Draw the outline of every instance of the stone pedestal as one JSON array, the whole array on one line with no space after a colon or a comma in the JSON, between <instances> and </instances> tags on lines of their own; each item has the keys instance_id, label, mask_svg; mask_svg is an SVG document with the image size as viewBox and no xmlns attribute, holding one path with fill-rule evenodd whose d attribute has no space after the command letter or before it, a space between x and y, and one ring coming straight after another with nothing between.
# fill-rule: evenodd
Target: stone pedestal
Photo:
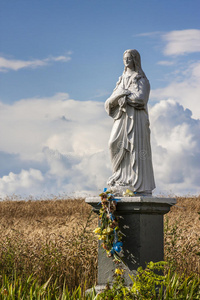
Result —
<instances>
[{"instance_id":1,"label":"stone pedestal","mask_svg":"<svg viewBox=\"0 0 200 300\"><path fill-rule=\"evenodd\" d=\"M161 198L149 196L137 196L133 197L121 197L119 202L117 204L116 214L120 217L119 222L119 226L123 234L123 259L125 263L122 267L128 271L125 274L125 281L127 285L131 283L131 281L128 274L136 274L137 268L140 266L145 267L147 263L151 261L155 262L164 260L163 233L163 215L167 213L172 205L176 204L176 199L172 198ZM111 283L113 279L113 272L117 266L113 263L112 258L108 258L99 243L98 256L98 286L105 286L108 281ZM100 197L91 197L86 199L86 203L90 204L95 212L98 213L101 206L101 201Z\"/></svg>"}]
</instances>

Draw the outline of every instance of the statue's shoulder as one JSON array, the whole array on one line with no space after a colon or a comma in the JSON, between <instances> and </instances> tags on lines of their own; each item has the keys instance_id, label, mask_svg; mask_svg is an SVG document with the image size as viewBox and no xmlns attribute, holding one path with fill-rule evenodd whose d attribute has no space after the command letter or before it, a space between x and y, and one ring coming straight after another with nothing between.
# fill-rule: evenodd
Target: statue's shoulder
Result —
<instances>
[{"instance_id":1,"label":"statue's shoulder","mask_svg":"<svg viewBox=\"0 0 200 300\"><path fill-rule=\"evenodd\" d=\"M138 75L137 82L138 90L142 91L140 92L145 92L149 93L150 91L150 85L149 81L146 76Z\"/></svg>"},{"instance_id":2,"label":"statue's shoulder","mask_svg":"<svg viewBox=\"0 0 200 300\"><path fill-rule=\"evenodd\" d=\"M144 84L149 84L149 81L147 77L143 75L139 75L141 74L137 75L137 80Z\"/></svg>"}]
</instances>

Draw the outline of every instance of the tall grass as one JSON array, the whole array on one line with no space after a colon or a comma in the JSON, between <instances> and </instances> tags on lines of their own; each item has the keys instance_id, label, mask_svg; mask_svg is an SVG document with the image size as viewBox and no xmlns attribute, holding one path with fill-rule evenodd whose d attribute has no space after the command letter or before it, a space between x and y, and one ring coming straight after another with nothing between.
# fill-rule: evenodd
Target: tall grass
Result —
<instances>
[{"instance_id":1,"label":"tall grass","mask_svg":"<svg viewBox=\"0 0 200 300\"><path fill-rule=\"evenodd\" d=\"M97 225L97 216L91 210L90 206L85 203L83 199L67 199L59 200L55 198L54 200L20 201L11 201L7 200L0 203L0 276L6 276L7 280L12 282L14 277L18 278L25 283L30 275L40 285L45 284L51 277L51 282L55 282L61 290L65 284L71 292L80 285L82 289L86 281L86 288L96 284L97 272L97 243L96 238L92 232ZM200 209L200 197L189 197L185 198L177 198L178 203L176 207L172 207L171 212L165 216L165 259L170 263L171 271L181 273L185 272L188 276L191 272L200 273L200 257L196 255L200 248L199 242L200 232L200 222L198 212Z\"/></svg>"},{"instance_id":2,"label":"tall grass","mask_svg":"<svg viewBox=\"0 0 200 300\"><path fill-rule=\"evenodd\" d=\"M56 200L54 201L40 201L14 202L8 201L0 203L1 226L0 231L0 270L1 274L5 274L10 279L14 276L20 276L22 281L26 281L31 274L36 278L39 284L43 284L51 277L52 281L57 280L58 286L63 286L64 282L71 290L80 285L83 286L87 281L87 287L96 283L97 265L97 242L92 230L96 227L96 216L91 211L90 207L82 200Z\"/></svg>"},{"instance_id":3,"label":"tall grass","mask_svg":"<svg viewBox=\"0 0 200 300\"><path fill-rule=\"evenodd\" d=\"M172 271L176 271L180 274L184 273L189 276L192 272L200 275L200 258L197 254L200 250L200 223L199 216L198 212L200 212L200 196L197 197L177 197L177 202L176 206L172 207L170 212L165 215L165 231L164 237L165 245L165 260L169 262L169 265Z\"/></svg>"},{"instance_id":4,"label":"tall grass","mask_svg":"<svg viewBox=\"0 0 200 300\"><path fill-rule=\"evenodd\" d=\"M15 276L12 280L8 279L6 275L4 275L0 284L0 299L11 300L11 299L20 300L90 300L94 299L96 294L94 288L90 293L86 293L85 285L83 288L79 286L70 292L65 284L61 288L57 284L57 280L53 282L52 281L51 277L42 285L38 283L37 279L35 279L31 276L28 277L27 280L21 280L21 278Z\"/></svg>"}]
</instances>

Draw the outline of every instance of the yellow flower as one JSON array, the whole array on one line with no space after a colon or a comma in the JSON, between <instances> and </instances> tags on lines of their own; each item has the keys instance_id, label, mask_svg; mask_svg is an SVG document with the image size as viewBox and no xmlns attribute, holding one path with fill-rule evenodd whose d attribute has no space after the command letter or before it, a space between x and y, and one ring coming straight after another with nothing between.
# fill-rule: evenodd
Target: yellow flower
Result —
<instances>
[{"instance_id":1,"label":"yellow flower","mask_svg":"<svg viewBox=\"0 0 200 300\"><path fill-rule=\"evenodd\" d=\"M101 240L106 240L106 236L104 235L99 235L98 239Z\"/></svg>"},{"instance_id":2,"label":"yellow flower","mask_svg":"<svg viewBox=\"0 0 200 300\"><path fill-rule=\"evenodd\" d=\"M124 271L125 270L119 269L115 269L115 274L120 275L122 275Z\"/></svg>"},{"instance_id":3,"label":"yellow flower","mask_svg":"<svg viewBox=\"0 0 200 300\"><path fill-rule=\"evenodd\" d=\"M100 226L99 228L98 226L93 232L96 234L100 234L101 230Z\"/></svg>"},{"instance_id":4,"label":"yellow flower","mask_svg":"<svg viewBox=\"0 0 200 300\"><path fill-rule=\"evenodd\" d=\"M123 193L125 197L126 196L134 196L134 195L133 191L132 191L128 189Z\"/></svg>"},{"instance_id":5,"label":"yellow flower","mask_svg":"<svg viewBox=\"0 0 200 300\"><path fill-rule=\"evenodd\" d=\"M107 227L107 228L103 230L103 234L111 234L113 231L113 229L109 227Z\"/></svg>"},{"instance_id":6,"label":"yellow flower","mask_svg":"<svg viewBox=\"0 0 200 300\"><path fill-rule=\"evenodd\" d=\"M109 227L107 229L107 233L110 234L113 232L113 229Z\"/></svg>"}]
</instances>

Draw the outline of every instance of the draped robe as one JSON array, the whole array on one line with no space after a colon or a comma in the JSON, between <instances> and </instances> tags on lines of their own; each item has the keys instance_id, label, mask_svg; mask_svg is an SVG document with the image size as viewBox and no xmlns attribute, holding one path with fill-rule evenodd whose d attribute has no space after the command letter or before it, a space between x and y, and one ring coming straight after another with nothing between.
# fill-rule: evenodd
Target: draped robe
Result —
<instances>
[{"instance_id":1,"label":"draped robe","mask_svg":"<svg viewBox=\"0 0 200 300\"><path fill-rule=\"evenodd\" d=\"M113 186L128 186L133 192L144 192L151 193L155 186L152 163L152 159L150 141L150 132L147 105L150 89L150 85L148 79L144 76L134 72L131 76L124 72L120 78L111 96L105 101L105 108L107 112L114 120L114 122L109 141L109 147L111 158L113 174L108 180L108 185ZM123 90L128 90L131 94L124 96L123 94Z\"/></svg>"}]
</instances>

